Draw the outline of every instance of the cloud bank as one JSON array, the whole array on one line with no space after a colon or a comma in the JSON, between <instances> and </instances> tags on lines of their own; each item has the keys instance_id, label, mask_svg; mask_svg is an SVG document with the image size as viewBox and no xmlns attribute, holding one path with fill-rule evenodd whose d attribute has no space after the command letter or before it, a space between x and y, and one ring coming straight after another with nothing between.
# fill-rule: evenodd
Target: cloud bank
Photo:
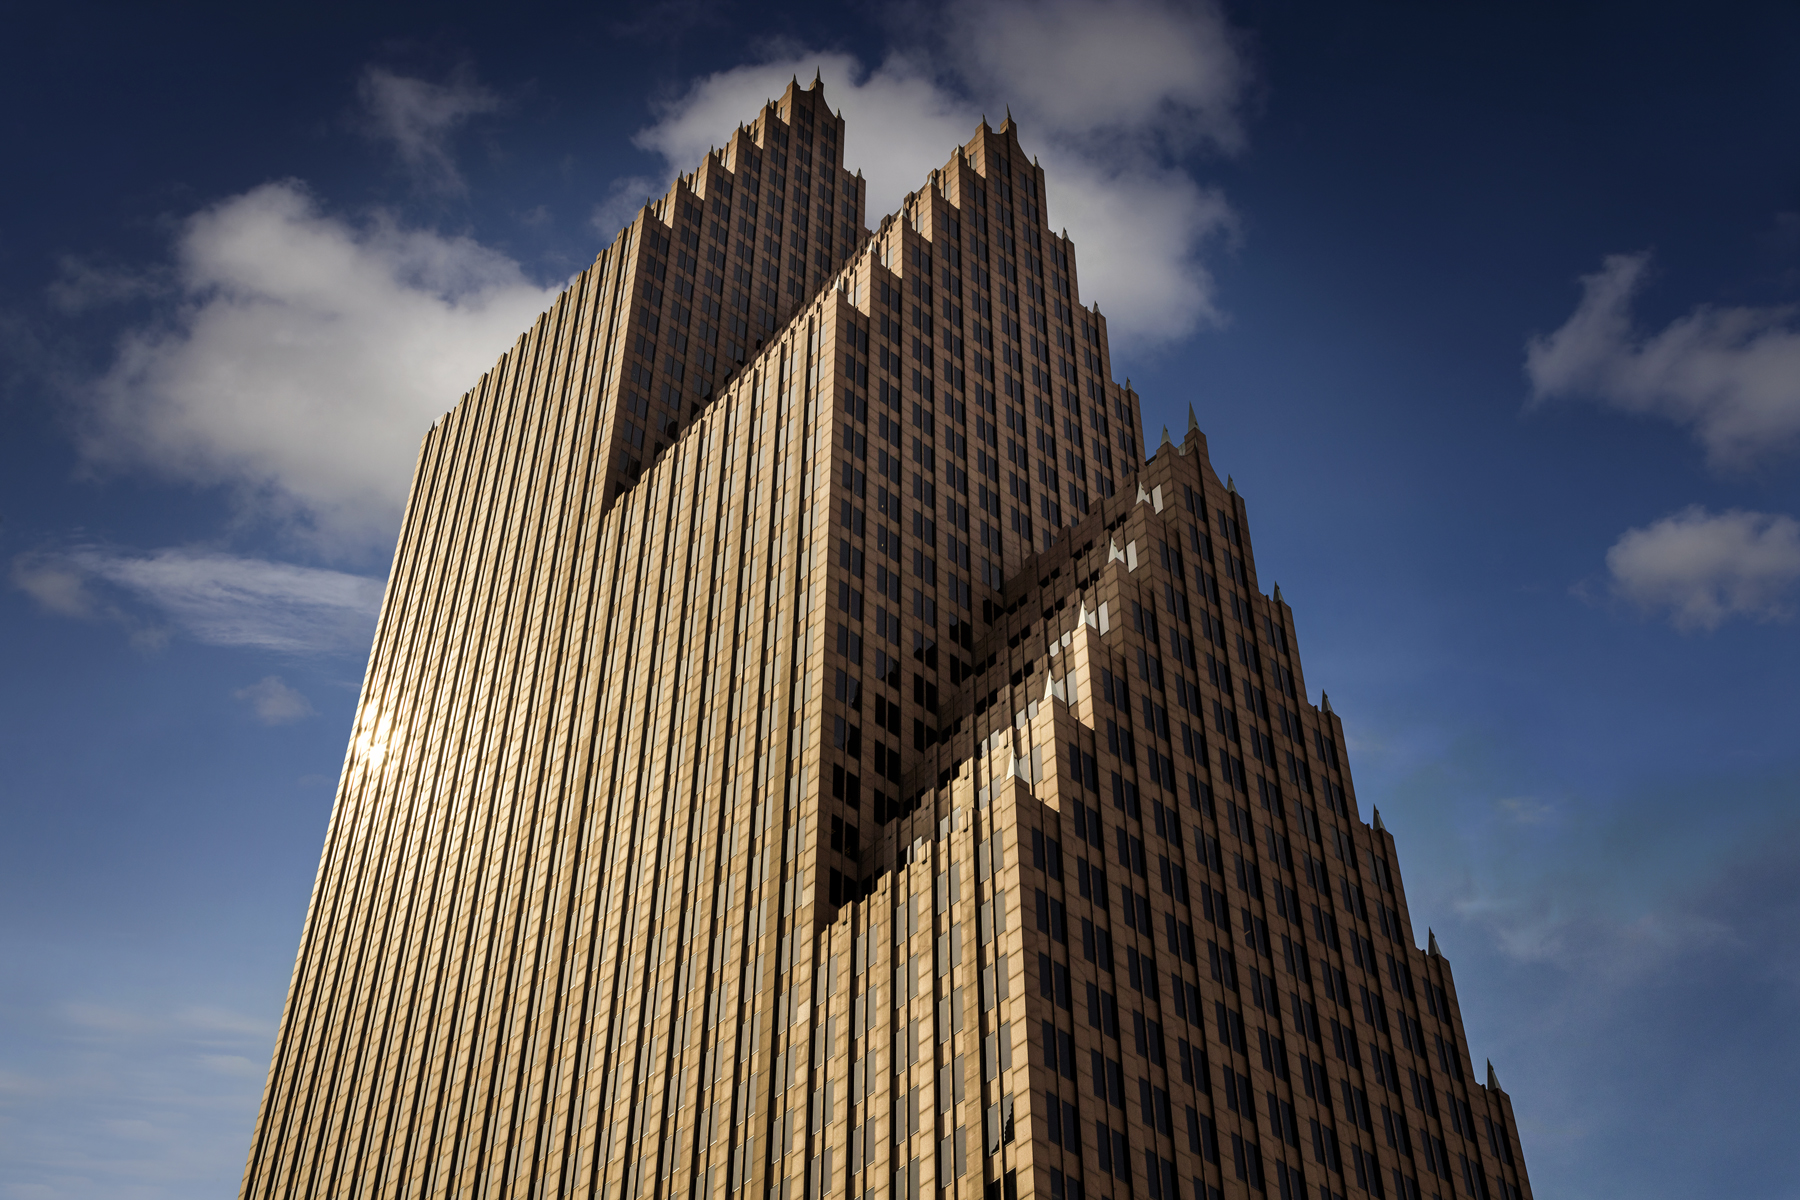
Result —
<instances>
[{"instance_id":1,"label":"cloud bank","mask_svg":"<svg viewBox=\"0 0 1800 1200\"><path fill-rule=\"evenodd\" d=\"M1733 510L1715 515L1696 505L1647 526L1627 531L1605 556L1616 595L1647 610L1665 612L1678 630L1713 630L1736 615L1764 621L1788 619L1794 614L1789 595L1800 574L1800 524L1791 517Z\"/></svg>"},{"instance_id":2,"label":"cloud bank","mask_svg":"<svg viewBox=\"0 0 1800 1200\"><path fill-rule=\"evenodd\" d=\"M17 556L12 567L13 584L30 595L48 612L71 618L117 622L129 629L138 645L151 649L163 643L171 629L194 641L305 656L352 652L368 647L384 586L379 580L341 572L202 551L170 548L142 555L88 546L57 552L39 552ZM261 693L245 696L267 720L266 704L281 705L263 680Z\"/></svg>"},{"instance_id":3,"label":"cloud bank","mask_svg":"<svg viewBox=\"0 0 1800 1200\"><path fill-rule=\"evenodd\" d=\"M1528 339L1525 363L1535 402L1587 396L1627 412L1662 417L1693 430L1714 466L1741 467L1800 442L1800 312L1791 307L1770 308L1698 306L1659 332L1645 335L1635 327L1631 309L1650 268L1650 253L1609 255L1598 272L1581 278L1583 297L1572 316L1553 334Z\"/></svg>"},{"instance_id":4,"label":"cloud bank","mask_svg":"<svg viewBox=\"0 0 1800 1200\"><path fill-rule=\"evenodd\" d=\"M1240 110L1251 72L1218 5L1173 6L1141 0L1067 0L1038 4L1004 0L945 10L940 41L924 48L895 50L871 69L847 54L780 45L762 60L700 78L636 138L639 145L663 155L671 171L687 170L796 76L808 81L819 70L828 103L842 110L848 126L844 162L869 180L867 219L878 222L972 135L984 113L996 125L1009 105L1027 150L1039 154L1047 173L1049 219L1076 240L1084 300L1100 302L1116 344L1127 349L1166 343L1223 320L1204 255L1234 233L1235 217L1221 193L1198 183L1178 161L1192 152L1234 153L1244 145Z\"/></svg>"}]
</instances>

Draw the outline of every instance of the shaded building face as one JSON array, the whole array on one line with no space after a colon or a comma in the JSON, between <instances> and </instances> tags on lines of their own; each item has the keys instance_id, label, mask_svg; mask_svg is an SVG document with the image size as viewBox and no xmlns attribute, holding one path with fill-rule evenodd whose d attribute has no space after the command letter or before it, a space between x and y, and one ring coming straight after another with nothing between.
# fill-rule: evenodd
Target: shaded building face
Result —
<instances>
[{"instance_id":1,"label":"shaded building face","mask_svg":"<svg viewBox=\"0 0 1800 1200\"><path fill-rule=\"evenodd\" d=\"M1292 611L1260 589L1244 500L1214 473L1199 429L1142 454L1137 396L1111 379L1105 318L1080 304L1073 244L1049 233L1044 180L1009 125L978 130L896 213L863 227L861 182L841 163L842 127L814 88L792 87L644 212L425 438L244 1181L244 1197L991 1197L1528 1196L1509 1099L1470 1068L1448 962L1416 944L1391 834L1360 819L1338 719L1308 702Z\"/></svg>"}]
</instances>

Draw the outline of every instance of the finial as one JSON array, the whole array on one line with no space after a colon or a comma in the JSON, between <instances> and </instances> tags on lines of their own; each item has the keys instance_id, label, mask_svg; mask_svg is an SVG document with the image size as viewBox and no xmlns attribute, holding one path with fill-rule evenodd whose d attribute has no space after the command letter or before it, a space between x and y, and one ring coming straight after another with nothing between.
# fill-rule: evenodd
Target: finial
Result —
<instances>
[{"instance_id":1,"label":"finial","mask_svg":"<svg viewBox=\"0 0 1800 1200\"><path fill-rule=\"evenodd\" d=\"M1500 1084L1491 1060L1487 1060L1487 1085L1490 1090L1500 1090Z\"/></svg>"},{"instance_id":2,"label":"finial","mask_svg":"<svg viewBox=\"0 0 1800 1200\"><path fill-rule=\"evenodd\" d=\"M1168 428L1166 424L1162 427L1161 440L1159 446L1172 444L1169 435Z\"/></svg>"},{"instance_id":3,"label":"finial","mask_svg":"<svg viewBox=\"0 0 1800 1200\"><path fill-rule=\"evenodd\" d=\"M1441 951L1437 942L1434 931L1428 926L1428 954L1432 957L1441 957Z\"/></svg>"},{"instance_id":4,"label":"finial","mask_svg":"<svg viewBox=\"0 0 1800 1200\"><path fill-rule=\"evenodd\" d=\"M1381 820L1378 808L1372 808L1373 818L1373 828L1377 831L1386 832L1385 827Z\"/></svg>"},{"instance_id":5,"label":"finial","mask_svg":"<svg viewBox=\"0 0 1800 1200\"><path fill-rule=\"evenodd\" d=\"M1333 712L1332 708L1330 704L1328 694L1321 692L1321 708L1323 712L1329 714Z\"/></svg>"},{"instance_id":6,"label":"finial","mask_svg":"<svg viewBox=\"0 0 1800 1200\"><path fill-rule=\"evenodd\" d=\"M1229 494L1236 495L1233 477L1228 474L1227 489Z\"/></svg>"},{"instance_id":7,"label":"finial","mask_svg":"<svg viewBox=\"0 0 1800 1200\"><path fill-rule=\"evenodd\" d=\"M1190 402L1189 409L1189 432L1199 432L1199 428L1193 406Z\"/></svg>"},{"instance_id":8,"label":"finial","mask_svg":"<svg viewBox=\"0 0 1800 1200\"><path fill-rule=\"evenodd\" d=\"M814 88L820 87L822 83L821 72L820 68L816 65L815 74Z\"/></svg>"},{"instance_id":9,"label":"finial","mask_svg":"<svg viewBox=\"0 0 1800 1200\"><path fill-rule=\"evenodd\" d=\"M1277 603L1281 602L1281 591L1278 582L1275 582L1273 590L1273 598Z\"/></svg>"}]
</instances>

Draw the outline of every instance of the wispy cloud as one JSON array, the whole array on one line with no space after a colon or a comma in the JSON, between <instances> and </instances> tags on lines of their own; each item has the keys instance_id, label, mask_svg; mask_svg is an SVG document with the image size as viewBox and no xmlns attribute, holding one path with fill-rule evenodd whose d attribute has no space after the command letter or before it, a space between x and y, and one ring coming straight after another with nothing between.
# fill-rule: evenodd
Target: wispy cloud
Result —
<instances>
[{"instance_id":1,"label":"wispy cloud","mask_svg":"<svg viewBox=\"0 0 1800 1200\"><path fill-rule=\"evenodd\" d=\"M1582 277L1582 299L1569 319L1551 335L1531 337L1526 346L1526 369L1535 401L1589 397L1627 412L1663 417L1694 430L1714 466L1743 466L1769 454L1793 447L1800 434L1800 310L1793 307L1716 307L1703 304L1652 335L1635 327L1631 306L1647 280L1652 256L1644 252L1608 256L1597 273Z\"/></svg>"},{"instance_id":2,"label":"wispy cloud","mask_svg":"<svg viewBox=\"0 0 1800 1200\"><path fill-rule=\"evenodd\" d=\"M290 724L315 714L315 710L306 696L288 685L280 676L270 675L254 684L233 691L234 698L249 705L259 720L268 726Z\"/></svg>"},{"instance_id":3,"label":"wispy cloud","mask_svg":"<svg viewBox=\"0 0 1800 1200\"><path fill-rule=\"evenodd\" d=\"M1479 1059L1490 1051L1516 1101L1534 1177L1576 1178L1582 1162L1638 1163L1633 1153L1644 1145L1700 1136L1748 1163L1730 1191L1747 1195L1783 1195L1785 1167L1762 1168L1756 1151L1786 1137L1791 1081L1785 1067L1800 1050L1792 1022L1799 959L1795 831L1791 824L1761 829L1754 845L1697 850L1692 805L1651 813L1633 803L1604 843L1583 845L1560 878L1525 869L1494 889L1493 902L1464 912L1481 944L1463 946L1458 966L1463 1012ZM1714 1158L1676 1154L1622 1169L1627 1189L1667 1195L1709 1194L1721 1168ZM1672 888L1667 871L1646 871L1641 861L1620 862L1619 832L1657 824L1656 842L1680 842L1679 856L1693 878ZM1623 876L1649 886L1630 907L1617 904ZM1636 1095L1704 1098L1704 1102L1632 1104ZM1722 823L1710 804L1700 824Z\"/></svg>"},{"instance_id":4,"label":"wispy cloud","mask_svg":"<svg viewBox=\"0 0 1800 1200\"><path fill-rule=\"evenodd\" d=\"M1044 5L1004 0L943 9L940 39L914 50L894 49L873 68L846 54L778 44L757 61L700 78L636 139L662 155L672 170L685 170L791 80L821 72L827 102L842 109L848 126L844 162L867 175L870 223L892 211L968 138L984 114L996 125L1009 104L1025 146L1040 155L1049 177L1049 217L1076 239L1084 300L1099 300L1116 342L1127 346L1163 343L1223 319L1205 256L1235 231L1235 217L1220 191L1199 183L1180 163L1196 150L1235 154L1246 142L1239 111L1252 74L1238 40L1217 4L1174 6L1140 0L1059 0Z\"/></svg>"},{"instance_id":5,"label":"wispy cloud","mask_svg":"<svg viewBox=\"0 0 1800 1200\"><path fill-rule=\"evenodd\" d=\"M33 552L16 557L12 566L12 581L49 612L72 618L116 621L131 630L138 643L154 645L170 628L202 644L245 647L296 655L337 654L366 647L380 603L381 581L341 572L205 551L174 548L140 554L87 545L64 550Z\"/></svg>"},{"instance_id":6,"label":"wispy cloud","mask_svg":"<svg viewBox=\"0 0 1800 1200\"><path fill-rule=\"evenodd\" d=\"M1800 523L1787 516L1734 510L1716 514L1695 505L1643 527L1627 531L1606 554L1614 594L1646 610L1665 613L1678 630L1713 630L1734 616L1764 621L1789 619L1793 614L1792 588L1800 576Z\"/></svg>"},{"instance_id":7,"label":"wispy cloud","mask_svg":"<svg viewBox=\"0 0 1800 1200\"><path fill-rule=\"evenodd\" d=\"M363 129L370 136L391 146L414 181L425 189L443 192L463 192L464 184L450 147L454 134L469 118L498 110L502 106L498 95L476 82L468 68L461 68L443 83L402 75L380 66L367 66L358 83L358 97L363 110Z\"/></svg>"},{"instance_id":8,"label":"wispy cloud","mask_svg":"<svg viewBox=\"0 0 1800 1200\"><path fill-rule=\"evenodd\" d=\"M1548 964L1566 971L1582 971L1596 982L1620 986L1655 971L1682 956L1731 944L1735 936L1730 927L1712 918L1678 910L1650 912L1623 920L1587 909L1562 907L1549 897L1515 896L1510 904L1465 902L1457 906L1458 914L1485 927L1499 949L1516 962Z\"/></svg>"},{"instance_id":9,"label":"wispy cloud","mask_svg":"<svg viewBox=\"0 0 1800 1200\"><path fill-rule=\"evenodd\" d=\"M646 202L660 193L666 183L635 175L616 179L609 186L606 198L595 206L590 217L591 226L609 242L628 224L634 219Z\"/></svg>"},{"instance_id":10,"label":"wispy cloud","mask_svg":"<svg viewBox=\"0 0 1800 1200\"><path fill-rule=\"evenodd\" d=\"M110 369L83 389L87 418L82 446L96 467L147 467L176 480L233 488L246 512L283 519L329 553L362 553L391 539L421 436L481 376L551 302L559 289L531 284L515 261L470 239L409 226L380 211L358 220L326 213L301 184L291 181L264 185L197 213L179 227L173 271L179 301L123 338Z\"/></svg>"},{"instance_id":11,"label":"wispy cloud","mask_svg":"<svg viewBox=\"0 0 1800 1200\"><path fill-rule=\"evenodd\" d=\"M0 1194L22 1197L125 1196L153 1200L221 1193L236 1184L274 1034L268 1023L217 1010L155 1011L79 1003L41 1011L16 1007L9 1015L9 1031L20 1041L7 1047L22 1067L0 1075Z\"/></svg>"},{"instance_id":12,"label":"wispy cloud","mask_svg":"<svg viewBox=\"0 0 1800 1200\"><path fill-rule=\"evenodd\" d=\"M1537 825L1545 823L1554 818L1556 811L1552 805L1530 796L1506 797L1495 802L1495 807L1512 821L1521 825Z\"/></svg>"},{"instance_id":13,"label":"wispy cloud","mask_svg":"<svg viewBox=\"0 0 1800 1200\"><path fill-rule=\"evenodd\" d=\"M59 260L57 275L48 287L48 297L53 307L63 312L73 314L108 305L166 298L174 291L173 273L165 265L139 269L118 264L107 264L73 255L65 255Z\"/></svg>"},{"instance_id":14,"label":"wispy cloud","mask_svg":"<svg viewBox=\"0 0 1800 1200\"><path fill-rule=\"evenodd\" d=\"M725 0L654 0L650 3L635 5L626 10L629 15L616 21L612 27L619 37L633 37L658 42L675 42L694 28L722 26L728 5Z\"/></svg>"}]
</instances>

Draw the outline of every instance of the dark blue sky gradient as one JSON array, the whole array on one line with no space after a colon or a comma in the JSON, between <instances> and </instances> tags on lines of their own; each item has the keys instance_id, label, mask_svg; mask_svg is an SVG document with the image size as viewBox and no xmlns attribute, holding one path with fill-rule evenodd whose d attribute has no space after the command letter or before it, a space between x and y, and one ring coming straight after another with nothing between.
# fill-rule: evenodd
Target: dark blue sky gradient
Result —
<instances>
[{"instance_id":1,"label":"dark blue sky gradient","mask_svg":"<svg viewBox=\"0 0 1800 1200\"><path fill-rule=\"evenodd\" d=\"M1613 595L1605 554L1623 535L1688 507L1800 516L1800 475L1791 449L1717 469L1687 428L1576 399L1530 407L1524 344L1563 325L1606 255L1653 250L1653 276L1634 313L1653 332L1704 304L1779 307L1800 302L1800 12L1793 4L1267 4L1229 7L1252 69L1241 154L1195 151L1183 166L1232 205L1239 236L1206 254L1224 324L1115 358L1144 399L1150 446L1165 420L1179 436L1189 403L1249 506L1260 578L1295 607L1311 700L1325 688L1346 724L1365 819L1374 803L1398 840L1413 913L1455 965L1477 1067L1490 1056L1515 1102L1540 1197L1800 1196L1791 1065L1800 1059L1800 763L1795 624L1736 617L1712 631L1682 631ZM410 224L476 239L547 285L585 266L605 240L588 221L616 178L667 172L630 140L695 79L757 58L769 37L878 62L894 46L928 53L936 9L694 4L621 18L604 7L311 5L285 15L238 6L45 6L11 15L0 66L7 185L0 187L0 568L86 544L134 553L190 545L379 577L387 553L331 553L295 540L224 487L84 464L85 395L122 333L172 319L157 295L67 313L49 298L69 258L119 273L167 267L173 233L188 215L271 180L302 179L328 213L386 209ZM236 1188L361 678L361 647L301 655L204 644L178 633L158 648L133 647L134 616L69 619L7 584L0 607L0 1197L226 1197ZM464 71L505 103L465 125L452 144L464 194L422 194L387 149L358 132L357 80L370 64L437 81ZM317 712L266 727L234 693L276 674Z\"/></svg>"}]
</instances>

